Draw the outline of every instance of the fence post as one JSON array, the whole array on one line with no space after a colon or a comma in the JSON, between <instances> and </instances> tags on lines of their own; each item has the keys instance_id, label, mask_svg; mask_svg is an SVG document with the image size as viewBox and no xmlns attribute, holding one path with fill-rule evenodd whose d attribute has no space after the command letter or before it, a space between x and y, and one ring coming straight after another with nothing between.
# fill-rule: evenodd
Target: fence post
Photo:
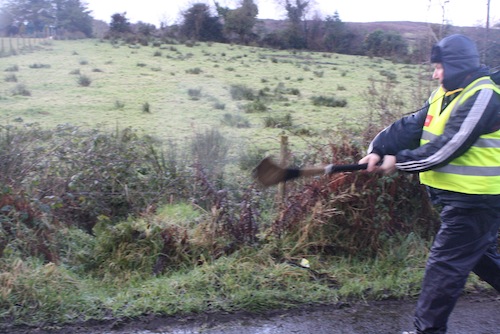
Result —
<instances>
[{"instance_id":1,"label":"fence post","mask_svg":"<svg viewBox=\"0 0 500 334\"><path fill-rule=\"evenodd\" d=\"M288 149L288 137L282 133L280 143L280 165L283 167L287 167L288 163L289 150ZM287 183L283 182L279 184L279 198L281 203L283 203L285 198L286 188L286 184Z\"/></svg>"}]
</instances>

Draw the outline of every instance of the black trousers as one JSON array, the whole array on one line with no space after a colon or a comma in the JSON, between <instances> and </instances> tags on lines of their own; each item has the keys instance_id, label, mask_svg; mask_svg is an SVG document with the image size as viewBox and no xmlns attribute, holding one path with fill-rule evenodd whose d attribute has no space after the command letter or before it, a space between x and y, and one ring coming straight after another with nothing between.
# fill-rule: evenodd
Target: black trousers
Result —
<instances>
[{"instance_id":1,"label":"black trousers","mask_svg":"<svg viewBox=\"0 0 500 334\"><path fill-rule=\"evenodd\" d=\"M418 333L446 333L448 318L462 292L468 276L471 271L487 282L500 292L500 256L498 252L497 242L500 225L500 210L486 209L465 209L445 206L441 213L441 227L434 241L427 263L421 291L415 314L415 326Z\"/></svg>"}]
</instances>

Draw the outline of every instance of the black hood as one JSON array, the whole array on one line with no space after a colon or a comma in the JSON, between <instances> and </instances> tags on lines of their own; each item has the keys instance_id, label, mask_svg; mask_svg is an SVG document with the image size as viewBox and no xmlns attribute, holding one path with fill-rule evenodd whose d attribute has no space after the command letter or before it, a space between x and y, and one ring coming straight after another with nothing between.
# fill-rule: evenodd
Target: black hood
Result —
<instances>
[{"instance_id":1,"label":"black hood","mask_svg":"<svg viewBox=\"0 0 500 334\"><path fill-rule=\"evenodd\" d=\"M451 35L443 39L432 48L431 59L431 63L442 63L444 71L443 86L446 90L451 91L461 87L467 76L480 68L480 57L475 43L467 37L459 34Z\"/></svg>"}]
</instances>

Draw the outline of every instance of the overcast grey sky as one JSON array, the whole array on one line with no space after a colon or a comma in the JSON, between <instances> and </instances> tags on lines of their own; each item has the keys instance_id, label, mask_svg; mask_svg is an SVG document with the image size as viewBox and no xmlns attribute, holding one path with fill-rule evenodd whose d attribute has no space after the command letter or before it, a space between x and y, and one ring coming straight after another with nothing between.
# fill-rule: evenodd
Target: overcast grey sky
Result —
<instances>
[{"instance_id":1,"label":"overcast grey sky","mask_svg":"<svg viewBox=\"0 0 500 334\"><path fill-rule=\"evenodd\" d=\"M442 4L446 2L445 7L445 17L451 24L461 26L471 26L486 25L487 0L338 0L314 0L316 10L323 17L334 14L337 9L342 21L349 22L398 21L408 21L442 23ZM178 20L180 12L199 2L206 3L213 7L214 0L83 0L93 12L94 18L109 22L112 14L127 12L126 17L133 23L140 21L154 24L158 27L161 21L171 24ZM259 18L270 18L279 19L284 17L284 13L276 4L275 0L254 0L259 8ZM500 0L490 0L490 21L497 24L500 20ZM234 9L240 0L216 0L222 5Z\"/></svg>"}]
</instances>

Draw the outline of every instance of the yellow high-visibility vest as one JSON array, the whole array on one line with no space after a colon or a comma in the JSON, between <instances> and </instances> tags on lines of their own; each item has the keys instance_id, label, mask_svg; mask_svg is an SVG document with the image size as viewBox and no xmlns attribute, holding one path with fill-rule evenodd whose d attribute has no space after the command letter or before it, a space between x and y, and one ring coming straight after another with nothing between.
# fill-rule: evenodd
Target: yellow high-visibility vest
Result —
<instances>
[{"instance_id":1,"label":"yellow high-visibility vest","mask_svg":"<svg viewBox=\"0 0 500 334\"><path fill-rule=\"evenodd\" d=\"M434 188L469 194L500 194L500 130L490 133L481 135L469 150L443 167L420 173L420 182ZM424 145L434 138L443 134L445 126L451 114L480 89L490 89L500 95L500 88L493 83L489 77L482 77L473 82L460 92L441 113L442 102L445 91L441 88L437 89L431 96L429 100L430 105L424 126L420 145Z\"/></svg>"}]
</instances>

